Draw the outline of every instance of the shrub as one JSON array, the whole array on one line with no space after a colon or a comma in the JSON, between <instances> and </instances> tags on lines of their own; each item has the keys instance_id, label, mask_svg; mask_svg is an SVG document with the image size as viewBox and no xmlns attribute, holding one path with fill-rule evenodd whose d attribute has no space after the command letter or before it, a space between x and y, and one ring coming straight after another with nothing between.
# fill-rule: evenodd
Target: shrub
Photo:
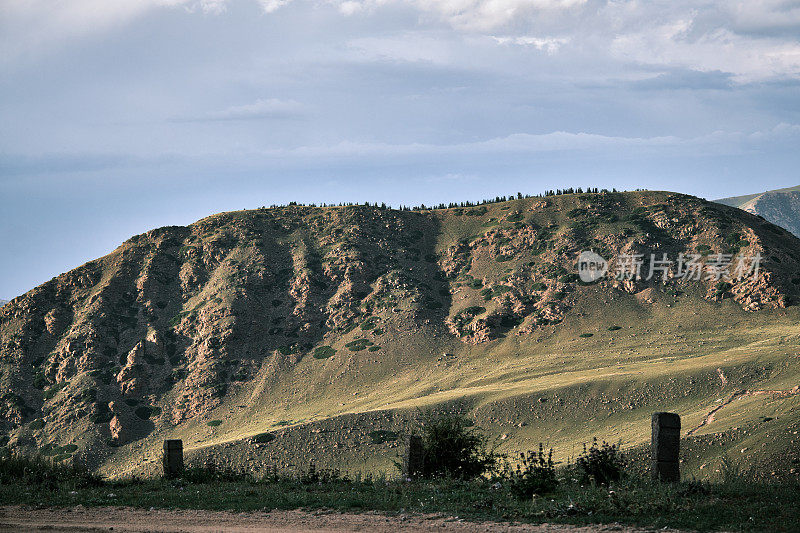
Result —
<instances>
[{"instance_id":1,"label":"shrub","mask_svg":"<svg viewBox=\"0 0 800 533\"><path fill-rule=\"evenodd\" d=\"M185 482L198 484L202 483L237 482L250 482L253 481L252 475L235 470L228 465L220 467L213 459L208 459L203 466L191 466L185 469L181 476Z\"/></svg>"},{"instance_id":2,"label":"shrub","mask_svg":"<svg viewBox=\"0 0 800 533\"><path fill-rule=\"evenodd\" d=\"M512 494L520 500L530 500L534 494L539 495L551 492L558 486L558 480L556 476L555 463L552 458L553 452L552 448L546 455L543 450L543 446L540 442L538 452L530 451L520 454L521 464L517 464L515 469L507 465L501 477L507 483Z\"/></svg>"},{"instance_id":3,"label":"shrub","mask_svg":"<svg viewBox=\"0 0 800 533\"><path fill-rule=\"evenodd\" d=\"M207 426L212 427L217 427L221 425L223 421L219 420L212 420L208 422L207 421Z\"/></svg>"},{"instance_id":4,"label":"shrub","mask_svg":"<svg viewBox=\"0 0 800 533\"><path fill-rule=\"evenodd\" d=\"M317 469L314 463L310 463L308 471L300 471L298 477L298 481L303 484L310 484L317 485L349 480L337 469Z\"/></svg>"},{"instance_id":5,"label":"shrub","mask_svg":"<svg viewBox=\"0 0 800 533\"><path fill-rule=\"evenodd\" d=\"M336 352L336 350L330 346L324 345L326 346L321 346L316 348L312 356L317 359L326 359L332 357Z\"/></svg>"},{"instance_id":6,"label":"shrub","mask_svg":"<svg viewBox=\"0 0 800 533\"><path fill-rule=\"evenodd\" d=\"M622 456L618 445L611 445L604 441L599 446L596 437L589 449L584 443L584 451L576 460L576 466L582 482L603 485L620 480L623 475L626 464Z\"/></svg>"},{"instance_id":7,"label":"shrub","mask_svg":"<svg viewBox=\"0 0 800 533\"><path fill-rule=\"evenodd\" d=\"M593 336L593 333L583 333L579 335L582 338L589 338Z\"/></svg>"},{"instance_id":8,"label":"shrub","mask_svg":"<svg viewBox=\"0 0 800 533\"><path fill-rule=\"evenodd\" d=\"M607 328L608 331L617 331L621 329L622 329L622 327L617 325L614 325Z\"/></svg>"},{"instance_id":9,"label":"shrub","mask_svg":"<svg viewBox=\"0 0 800 533\"><path fill-rule=\"evenodd\" d=\"M354 352L363 350L370 346L374 344L367 339L361 339L357 339L348 343L345 345L349 350Z\"/></svg>"},{"instance_id":10,"label":"shrub","mask_svg":"<svg viewBox=\"0 0 800 533\"><path fill-rule=\"evenodd\" d=\"M386 442L395 441L397 440L398 436L397 432L386 430L373 430L369 434L372 444L382 444Z\"/></svg>"},{"instance_id":11,"label":"shrub","mask_svg":"<svg viewBox=\"0 0 800 533\"><path fill-rule=\"evenodd\" d=\"M494 469L499 459L493 450L487 450L488 438L479 430L472 427L471 421L459 415L437 415L427 411L422 418L423 457L424 461L422 476L427 479L441 477L465 480L474 479Z\"/></svg>"},{"instance_id":12,"label":"shrub","mask_svg":"<svg viewBox=\"0 0 800 533\"><path fill-rule=\"evenodd\" d=\"M20 483L26 485L41 485L53 488L65 484L70 488L93 487L102 485L101 479L76 462L72 462L68 464L56 464L55 460L50 460L40 456L30 457L15 455L8 455L0 458L0 484Z\"/></svg>"},{"instance_id":13,"label":"shrub","mask_svg":"<svg viewBox=\"0 0 800 533\"><path fill-rule=\"evenodd\" d=\"M275 435L266 431L265 433L258 434L252 437L251 438L251 442L256 443L265 444L263 443L268 443L275 439Z\"/></svg>"}]
</instances>

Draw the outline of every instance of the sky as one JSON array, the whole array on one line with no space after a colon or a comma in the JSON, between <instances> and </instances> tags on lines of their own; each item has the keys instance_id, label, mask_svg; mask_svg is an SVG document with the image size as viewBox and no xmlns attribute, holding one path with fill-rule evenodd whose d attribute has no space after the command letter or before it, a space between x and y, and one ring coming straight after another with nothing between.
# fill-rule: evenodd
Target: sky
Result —
<instances>
[{"instance_id":1,"label":"sky","mask_svg":"<svg viewBox=\"0 0 800 533\"><path fill-rule=\"evenodd\" d=\"M165 225L184 225L217 212L291 202L385 202L391 205L460 201L568 187L675 190L711 199L799 185L800 157L800 1L659 0L0 0L0 299L10 299L59 274L108 253L132 235Z\"/></svg>"}]
</instances>

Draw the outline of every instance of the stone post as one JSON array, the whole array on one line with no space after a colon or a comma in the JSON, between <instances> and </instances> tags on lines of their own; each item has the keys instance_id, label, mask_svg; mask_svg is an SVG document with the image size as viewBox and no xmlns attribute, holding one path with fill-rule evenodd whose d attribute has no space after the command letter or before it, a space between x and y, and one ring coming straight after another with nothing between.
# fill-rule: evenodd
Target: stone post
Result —
<instances>
[{"instance_id":1,"label":"stone post","mask_svg":"<svg viewBox=\"0 0 800 533\"><path fill-rule=\"evenodd\" d=\"M402 474L405 479L415 479L421 476L423 470L424 454L422 438L414 435L407 435L405 445L405 452L403 456L402 467Z\"/></svg>"},{"instance_id":2,"label":"stone post","mask_svg":"<svg viewBox=\"0 0 800 533\"><path fill-rule=\"evenodd\" d=\"M163 447L163 464L164 476L167 478L176 478L183 472L184 468L183 445L182 440L165 440Z\"/></svg>"},{"instance_id":3,"label":"stone post","mask_svg":"<svg viewBox=\"0 0 800 533\"><path fill-rule=\"evenodd\" d=\"M681 420L679 414L664 412L660 412L652 414L651 470L653 479L659 481L676 482L680 480L679 453Z\"/></svg>"}]
</instances>

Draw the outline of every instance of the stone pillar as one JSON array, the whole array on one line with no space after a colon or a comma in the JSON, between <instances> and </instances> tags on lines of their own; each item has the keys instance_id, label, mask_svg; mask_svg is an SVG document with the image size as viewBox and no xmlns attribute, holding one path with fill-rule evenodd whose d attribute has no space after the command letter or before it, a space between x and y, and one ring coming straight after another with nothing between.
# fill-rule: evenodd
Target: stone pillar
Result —
<instances>
[{"instance_id":1,"label":"stone pillar","mask_svg":"<svg viewBox=\"0 0 800 533\"><path fill-rule=\"evenodd\" d=\"M405 479L417 479L423 474L424 454L422 438L414 435L407 435L405 445L405 451L402 463L402 474Z\"/></svg>"},{"instance_id":2,"label":"stone pillar","mask_svg":"<svg viewBox=\"0 0 800 533\"><path fill-rule=\"evenodd\" d=\"M679 414L664 412L659 412L652 415L651 470L653 479L659 481L676 482L680 480L679 458L680 434L681 423Z\"/></svg>"},{"instance_id":3,"label":"stone pillar","mask_svg":"<svg viewBox=\"0 0 800 533\"><path fill-rule=\"evenodd\" d=\"M164 476L167 478L176 478L183 472L184 468L183 445L181 440L165 440L163 447L163 464Z\"/></svg>"}]
</instances>

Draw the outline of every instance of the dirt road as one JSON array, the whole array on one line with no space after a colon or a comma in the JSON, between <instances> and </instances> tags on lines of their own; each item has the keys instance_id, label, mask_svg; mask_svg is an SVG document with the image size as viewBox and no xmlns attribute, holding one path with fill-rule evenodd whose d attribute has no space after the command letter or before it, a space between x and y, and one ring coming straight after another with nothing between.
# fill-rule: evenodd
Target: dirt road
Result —
<instances>
[{"instance_id":1,"label":"dirt road","mask_svg":"<svg viewBox=\"0 0 800 533\"><path fill-rule=\"evenodd\" d=\"M586 533L594 533L600 531L618 531L623 532L644 531L625 528L617 525L580 527L547 524L534 526L520 524L476 523L439 515L414 515L386 516L374 513L348 514L332 512L278 511L268 512L242 513L184 510L150 510L116 507L87 508L83 507L34 509L16 506L0 507L0 532L44 531L62 533L111 531L117 532L180 532L195 533L226 532L296 532L300 531L333 532L367 531L373 533L436 531L465 533L482 532Z\"/></svg>"}]
</instances>

